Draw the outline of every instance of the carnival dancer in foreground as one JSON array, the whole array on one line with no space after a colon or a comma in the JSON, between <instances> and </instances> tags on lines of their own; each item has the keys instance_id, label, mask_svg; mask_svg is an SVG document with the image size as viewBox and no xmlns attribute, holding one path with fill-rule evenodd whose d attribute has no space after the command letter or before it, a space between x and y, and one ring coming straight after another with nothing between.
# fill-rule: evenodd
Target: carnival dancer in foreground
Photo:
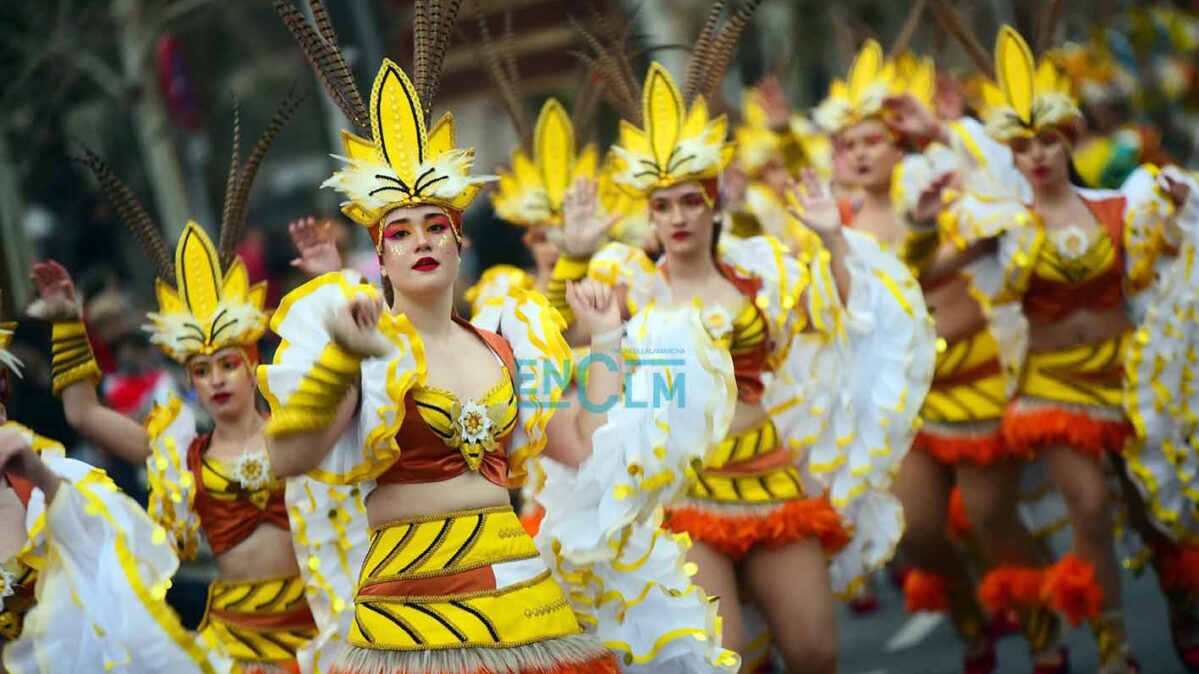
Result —
<instances>
[{"instance_id":1,"label":"carnival dancer in foreground","mask_svg":"<svg viewBox=\"0 0 1199 674\"><path fill-rule=\"evenodd\" d=\"M626 289L629 312L653 333L653 312L666 308L690 311L731 359L737 400L728 433L709 454L681 500L669 504L665 528L690 535L698 585L719 598L726 646L739 651L746 647L737 598L743 595L761 608L789 671L833 672L837 657L832 590L846 591L891 554L902 527L898 504L886 493L890 465L907 449L916 408L899 403L890 395L923 397L931 373L932 339L923 304L900 263L889 261L866 239L841 231L835 204L811 174L805 182L803 221L823 239L824 251L802 259L773 238L755 237L725 245L720 241L718 176L733 154L724 117L710 119L704 98L720 81L719 65L728 61L710 41L726 44L727 35L713 33L720 7L696 46L696 55L682 92L662 65L652 64L643 86L621 80L619 89L640 91L639 100L622 106L622 136L611 152L620 160L614 177L623 188L648 200L650 220L665 252L657 267L638 250L610 243L589 259L589 277ZM854 360L872 327L885 325L895 341L873 350L895 361L875 363L870 379L888 393L857 400ZM866 326L849 317L872 311L877 322ZM888 406L894 417L879 424L878 412ZM566 225L590 228L595 215ZM746 19L738 10L724 31ZM875 424L895 430L894 437L878 433ZM896 295L881 289L896 278ZM832 584L826 554L834 554ZM547 531L555 506L547 502ZM861 431L853 440L849 428Z\"/></svg>"},{"instance_id":2,"label":"carnival dancer in foreground","mask_svg":"<svg viewBox=\"0 0 1199 674\"><path fill-rule=\"evenodd\" d=\"M1076 550L1049 569L1025 568L1021 584L1008 588L1009 601L1019 605L1047 605L1076 623L1089 618L1099 646L1102 673L1136 671L1124 635L1118 565L1114 548L1111 503L1106 485L1105 464L1123 455L1154 516L1168 512L1181 495L1171 463L1158 446L1140 442L1126 408L1137 414L1136 396L1143 386L1136 364L1144 361L1146 345L1133 339L1134 327L1127 317L1131 301L1149 289L1154 302L1170 303L1169 289L1155 286L1159 266L1193 229L1188 182L1178 172L1150 169L1121 192L1080 189L1070 184L1071 145L1079 115L1067 82L1049 62L1036 63L1024 38L1006 25L999 33L995 56L996 81L985 89L987 137L965 123L948 129L963 138L972 167L962 175L962 194L940 218L946 234L965 246L998 235L997 253L972 263L965 270L977 294L993 302L1019 300L1030 325L1028 354L1015 399L1004 415L1004 439L1013 450L1046 457L1069 510ZM1164 339L1155 352L1167 353L1176 342Z\"/></svg>"},{"instance_id":3,"label":"carnival dancer in foreground","mask_svg":"<svg viewBox=\"0 0 1199 674\"><path fill-rule=\"evenodd\" d=\"M0 671L52 674L59 672L100 670L146 674L165 671L185 673L230 672L233 662L211 655L183 628L164 595L179 562L161 528L131 499L119 491L101 470L66 457L64 447L7 418L5 404L9 395L10 376L20 376L18 360L7 351L16 324L0 322L0 652Z\"/></svg>"},{"instance_id":4,"label":"carnival dancer in foreground","mask_svg":"<svg viewBox=\"0 0 1199 674\"><path fill-rule=\"evenodd\" d=\"M876 238L915 270L931 315L935 317L938 340L936 370L931 389L921 408L921 428L894 481L894 490L905 509L903 551L917 568L904 580L909 610L947 611L968 648L962 670L971 674L995 669L995 645L988 618L975 594L976 583L957 545L949 539L947 525L951 491L957 483L967 511L995 565L1033 566L1042 562L1035 540L1021 522L1014 501L1006 498L1019 482L1023 456L1006 448L1000 427L1008 396L1005 367L1007 333L992 324L992 316L972 294L960 268L985 251L981 245L962 252L950 241L942 242L935 223L942 188L954 161L949 147L929 144L941 129L931 110L935 79L932 61L904 55L886 61L879 43L870 40L857 55L846 80L834 82L829 97L814 111L814 119L833 136L834 151L847 176L861 191L860 200L840 202L843 225ZM1022 616L1035 660L1060 659L1056 625L1051 613ZM904 156L916 146L926 148L923 154ZM990 571L993 578L1004 574L1003 568Z\"/></svg>"},{"instance_id":5,"label":"carnival dancer in foreground","mask_svg":"<svg viewBox=\"0 0 1199 674\"><path fill-rule=\"evenodd\" d=\"M339 503L307 508L316 496L297 482L290 509L284 481L273 475L262 432L266 422L256 400L257 343L266 329L265 284L250 285L245 266L233 252L243 230L249 189L267 148L295 107L295 100L284 103L243 166L235 150L218 248L198 224L188 223L171 257L156 228L127 187L93 154L87 162L124 221L145 245L156 270L159 311L150 315L151 340L187 371L199 401L215 423L211 433L197 433L195 414L177 398L153 411L144 426L100 404L94 388L99 377L82 320L76 290L66 270L53 261L34 266L34 277L41 299L30 312L53 321L53 386L73 427L106 450L132 463L146 462L150 484L150 514L166 528L181 558L190 559L196 554L202 533L217 560L218 578L209 588L208 606L200 629L211 646L227 651L247 673L300 672L297 655L317 637L318 629L307 595L322 595L321 579L335 574L335 568L320 569L305 582L297 555L307 564L307 544L357 507L347 489ZM325 611L335 600L326 590L320 600Z\"/></svg>"},{"instance_id":6,"label":"carnival dancer in foreground","mask_svg":"<svg viewBox=\"0 0 1199 674\"><path fill-rule=\"evenodd\" d=\"M371 546L361 567L353 615L342 636L350 647L333 665L334 672L529 672L614 672L618 664L609 649L625 648L626 664L648 666L686 651L700 654L699 664L674 671L715 669L705 652L737 662L735 655L719 653L719 631L707 599L685 579L646 579L645 570L683 574L678 546L661 545L624 576L604 575L609 582L631 578L626 602L609 602L621 615L581 614L541 558L555 552L537 548L509 505L508 489L525 481L530 459L542 453L569 468L586 461L602 412L572 408L555 413L570 375L570 354L557 313L537 294L518 288L488 300L472 326L453 314L452 300L461 243L461 215L489 178L469 175L472 150L454 147L454 120L448 113L430 127L427 117L455 12L434 12L424 3L418 6L416 80L385 60L371 89L370 107L363 105L353 80L342 73L328 90L363 135L344 133L347 165L324 184L346 194L342 212L371 231L384 272L383 296L348 273L324 275L290 294L271 324L285 342L274 364L259 373L274 412L269 429L274 468L283 474L307 473L325 482L354 485L369 497L364 520L347 525L371 529ZM592 350L610 354L620 347L619 314L606 290L584 287L569 294L580 326L591 334ZM319 20L314 30L294 8L280 11L313 63L315 51L339 54L316 3L309 3ZM598 373L594 366L588 383L613 396L621 390L618 372ZM585 572L599 579L601 557Z\"/></svg>"}]
</instances>

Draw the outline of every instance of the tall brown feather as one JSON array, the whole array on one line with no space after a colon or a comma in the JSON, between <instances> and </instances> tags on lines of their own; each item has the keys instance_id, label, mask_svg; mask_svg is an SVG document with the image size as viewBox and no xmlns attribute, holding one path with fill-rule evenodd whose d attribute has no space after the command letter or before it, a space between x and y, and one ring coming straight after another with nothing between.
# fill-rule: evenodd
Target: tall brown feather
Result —
<instances>
[{"instance_id":1,"label":"tall brown feather","mask_svg":"<svg viewBox=\"0 0 1199 674\"><path fill-rule=\"evenodd\" d=\"M939 22L961 45L969 58L973 61L978 69L989 76L994 76L990 54L965 21L948 0L933 0L932 9Z\"/></svg>"},{"instance_id":2,"label":"tall brown feather","mask_svg":"<svg viewBox=\"0 0 1199 674\"><path fill-rule=\"evenodd\" d=\"M893 59L905 51L913 38L923 16L927 0L914 0L906 18L894 42L888 55L888 59Z\"/></svg>"},{"instance_id":3,"label":"tall brown feather","mask_svg":"<svg viewBox=\"0 0 1199 674\"><path fill-rule=\"evenodd\" d=\"M227 263L224 259L225 250L236 247L236 243L232 243L227 240L227 235L233 231L232 223L234 207L238 200L238 194L240 190L241 161L240 150L241 139L240 116L240 106L235 101L233 120L233 137L229 171L227 176L220 230L220 239L218 248L223 268Z\"/></svg>"},{"instance_id":4,"label":"tall brown feather","mask_svg":"<svg viewBox=\"0 0 1199 674\"><path fill-rule=\"evenodd\" d=\"M244 166L240 169L237 182L238 187L232 198L233 204L228 203L229 195L225 207L231 214L229 222L223 224L220 238L221 244L219 252L222 268L227 268L233 260L244 233L250 192L257 173L268 149L299 106L301 98L290 92L287 97L279 104L267 128L260 137L249 155Z\"/></svg>"},{"instance_id":5,"label":"tall brown feather","mask_svg":"<svg viewBox=\"0 0 1199 674\"><path fill-rule=\"evenodd\" d=\"M480 3L476 0L472 7L478 33L477 39L473 41L477 58L493 85L512 122L524 148L531 152L533 130L523 104L523 97L518 80L512 80L502 64Z\"/></svg>"},{"instance_id":6,"label":"tall brown feather","mask_svg":"<svg viewBox=\"0 0 1199 674\"><path fill-rule=\"evenodd\" d=\"M734 54L741 37L748 26L753 13L761 3L761 0L750 0L737 7L729 21L714 40L709 53L709 63L705 74L703 87L697 94L711 99L719 88ZM685 100L688 105L693 101Z\"/></svg>"},{"instance_id":7,"label":"tall brown feather","mask_svg":"<svg viewBox=\"0 0 1199 674\"><path fill-rule=\"evenodd\" d=\"M1037 56L1043 56L1050 48L1054 40L1064 14L1064 2L1060 0L1046 0L1041 7L1037 20L1036 51Z\"/></svg>"},{"instance_id":8,"label":"tall brown feather","mask_svg":"<svg viewBox=\"0 0 1199 674\"><path fill-rule=\"evenodd\" d=\"M709 54L717 25L725 7L725 0L717 0L710 9L703 27L694 44L689 64L684 81L684 100L688 102L694 99L703 84L705 67L709 62Z\"/></svg>"},{"instance_id":9,"label":"tall brown feather","mask_svg":"<svg viewBox=\"0 0 1199 674\"><path fill-rule=\"evenodd\" d=\"M322 0L308 0L308 4L314 18L318 32L325 42L332 47L332 54L334 61L334 67L331 74L334 78L342 83L342 87L350 97L355 107L364 110L366 108L356 84L353 75L345 61L344 56L339 47L339 43L330 18Z\"/></svg>"},{"instance_id":10,"label":"tall brown feather","mask_svg":"<svg viewBox=\"0 0 1199 674\"><path fill-rule=\"evenodd\" d=\"M371 130L368 112L352 75L346 65L340 49L335 42L331 42L317 34L304 15L287 0L272 0L273 5L330 97L352 124L359 135L370 139Z\"/></svg>"},{"instance_id":11,"label":"tall brown feather","mask_svg":"<svg viewBox=\"0 0 1199 674\"><path fill-rule=\"evenodd\" d=\"M174 284L175 278L173 257L159 230L129 187L114 174L98 155L85 146L85 157L75 159L88 168L96 178L103 194L117 212L124 225L133 233L154 266L157 276L167 283Z\"/></svg>"},{"instance_id":12,"label":"tall brown feather","mask_svg":"<svg viewBox=\"0 0 1199 674\"><path fill-rule=\"evenodd\" d=\"M589 65L593 65L605 83L605 88L610 94L610 102L628 121L640 120L640 86L633 87L622 75L610 48L604 45L599 38L586 29L572 16L571 23L594 54L584 59ZM622 49L624 46L616 45L612 49Z\"/></svg>"}]
</instances>

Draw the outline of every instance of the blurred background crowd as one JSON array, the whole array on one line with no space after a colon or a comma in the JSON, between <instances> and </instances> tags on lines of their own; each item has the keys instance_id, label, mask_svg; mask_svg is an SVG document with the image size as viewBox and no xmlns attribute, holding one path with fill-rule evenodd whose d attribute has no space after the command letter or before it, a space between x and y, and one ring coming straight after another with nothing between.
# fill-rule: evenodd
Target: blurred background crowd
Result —
<instances>
[{"instance_id":1,"label":"blurred background crowd","mask_svg":"<svg viewBox=\"0 0 1199 674\"><path fill-rule=\"evenodd\" d=\"M268 156L250 199L249 234L239 250L253 281L268 281L268 309L300 281L287 224L310 217L330 221L346 263L377 278L375 254L366 233L339 215L337 195L317 187L333 171L344 119L324 95L268 0L40 0L0 3L0 283L6 317L19 317L31 299L27 273L34 261L53 257L69 268L84 294L86 318L97 359L106 373L101 392L109 406L138 419L170 392L185 396L185 378L151 345L140 327L153 303L154 271L82 166L71 160L89 147L127 180L172 243L190 219L216 233L237 108L245 128L263 128L277 102L293 89L306 98ZM952 3L980 35L991 35L998 24L1010 22L1027 34L1044 3L1064 13L1059 30L1074 43L1058 52L1059 63L1079 82L1088 128L1077 157L1081 178L1095 186L1117 186L1136 165L1166 156L1195 168L1199 143L1199 2L957 0ZM600 16L628 23L638 56L678 66L710 3L706 0L466 0L439 94L439 107L454 109L462 146L477 147L476 172L493 172L519 141L500 98L490 86L479 47L479 19L513 46L529 116L549 94L571 104L587 69L576 55L588 25ZM867 36L889 45L907 30L914 50L934 56L940 69L937 105L950 115L971 104L971 62L945 25L904 26L913 0L765 0L744 37L722 94L725 111L737 119L743 90L769 76L777 77L787 105L775 115L802 114L821 99ZM8 414L108 470L127 492L144 497L143 470L89 449L68 427L50 390L49 326L26 320L18 330L13 352L27 364ZM408 67L413 3L405 0L329 0L342 46L359 81L368 81L385 55ZM520 229L497 220L486 198L466 213L465 290L472 275L498 263L530 266ZM203 609L206 569L202 563L176 582L176 604L193 625ZM615 113L601 108L593 132L600 142L613 140Z\"/></svg>"}]
</instances>

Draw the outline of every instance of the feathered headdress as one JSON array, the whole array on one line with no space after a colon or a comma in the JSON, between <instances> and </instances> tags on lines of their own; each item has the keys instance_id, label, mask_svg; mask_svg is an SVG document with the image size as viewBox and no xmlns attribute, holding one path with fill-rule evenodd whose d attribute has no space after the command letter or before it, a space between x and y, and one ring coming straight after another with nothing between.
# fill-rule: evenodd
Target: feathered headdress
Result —
<instances>
[{"instance_id":1,"label":"feathered headdress","mask_svg":"<svg viewBox=\"0 0 1199 674\"><path fill-rule=\"evenodd\" d=\"M240 118L235 113L233 155L227 180L219 246L215 245L201 227L194 222L188 222L172 256L157 227L128 187L89 149L82 161L96 176L101 189L117 211L125 225L135 233L157 272L156 292L159 310L147 315L152 323L144 327L151 334L151 340L173 359L181 363L196 355L208 355L228 346L253 346L266 330L268 315L263 311L266 289L265 283L250 285L246 267L235 252L244 231L250 189L269 146L298 105L299 99L289 96L278 108L270 124L243 165L240 156Z\"/></svg>"},{"instance_id":2,"label":"feathered headdress","mask_svg":"<svg viewBox=\"0 0 1199 674\"><path fill-rule=\"evenodd\" d=\"M837 79L831 84L828 96L813 112L813 119L826 133L837 134L845 129L868 119L879 117L884 113L883 103L890 96L909 93L930 108L935 88L935 70L931 59L914 57L909 52L887 61L879 43L872 39L866 41L853 60L846 80Z\"/></svg>"},{"instance_id":3,"label":"feathered headdress","mask_svg":"<svg viewBox=\"0 0 1199 674\"><path fill-rule=\"evenodd\" d=\"M614 183L635 195L644 196L657 189L683 182L715 178L733 157L734 146L727 142L728 124L726 116L710 118L706 100L717 91L739 40L760 0L742 3L718 31L726 2L719 0L712 7L702 30L694 45L682 91L662 64L652 63L642 85L635 80L624 45L609 43L583 32L592 53L587 58L603 81L608 99L623 117L618 142L611 148Z\"/></svg>"},{"instance_id":4,"label":"feathered headdress","mask_svg":"<svg viewBox=\"0 0 1199 674\"><path fill-rule=\"evenodd\" d=\"M11 344L17 325L15 322L7 322L0 320L0 369L10 371L20 377L21 375L20 368L23 364L8 350ZM3 292L0 290L0 313L3 309Z\"/></svg>"},{"instance_id":5,"label":"feathered headdress","mask_svg":"<svg viewBox=\"0 0 1199 674\"><path fill-rule=\"evenodd\" d=\"M778 133L770 126L767 113L761 102L761 93L755 88L749 88L743 96L741 123L734 131L738 164L752 176L772 159L779 157L782 150L782 143Z\"/></svg>"},{"instance_id":6,"label":"feathered headdress","mask_svg":"<svg viewBox=\"0 0 1199 674\"><path fill-rule=\"evenodd\" d=\"M563 106L555 99L549 99L544 105L537 120L532 143L532 157L521 146L513 150L510 170L500 170L500 180L492 199L497 214L506 221L523 226L557 226L562 224L562 209L565 192L576 179L583 177L594 178L597 172L598 157L595 145L589 144L576 154L574 127Z\"/></svg>"},{"instance_id":7,"label":"feathered headdress","mask_svg":"<svg viewBox=\"0 0 1199 674\"><path fill-rule=\"evenodd\" d=\"M510 6L503 13L504 29L500 40L493 38L480 2L474 2L474 10L478 33L476 55L510 117L521 143L513 150L509 167L498 171L500 175L498 186L491 196L497 215L508 222L522 226L559 226L562 222L562 206L565 193L577 178L596 178L599 155L593 143L578 149L579 126L588 126L594 114L598 98L593 77L585 77L573 120L559 100L551 98L544 103L535 125L530 126L524 103L524 96L512 38L513 15Z\"/></svg>"},{"instance_id":8,"label":"feathered headdress","mask_svg":"<svg viewBox=\"0 0 1199 674\"><path fill-rule=\"evenodd\" d=\"M1013 27L1005 25L1000 28L994 54L996 81L985 82L982 87L983 114L988 132L996 139L1005 142L1015 138L1035 136L1040 130L1070 124L1080 116L1069 80L1046 58L1038 66L1027 43Z\"/></svg>"},{"instance_id":9,"label":"feathered headdress","mask_svg":"<svg viewBox=\"0 0 1199 674\"><path fill-rule=\"evenodd\" d=\"M367 108L346 65L327 14L320 0L308 0L317 25L315 29L289 0L274 0L274 5L329 94L353 124L357 133L341 132L345 155L336 157L347 164L321 185L338 190L349 199L342 204L343 213L356 222L373 230L372 235L378 240L377 226L385 213L395 208L431 205L459 214L474 200L485 182L496 177L470 175L474 154L473 148L455 148L454 118L448 112L429 129L429 115L436 94L442 68L460 6L458 0L445 3L417 0L415 7L414 74L413 80L393 61L385 58L374 80Z\"/></svg>"}]
</instances>

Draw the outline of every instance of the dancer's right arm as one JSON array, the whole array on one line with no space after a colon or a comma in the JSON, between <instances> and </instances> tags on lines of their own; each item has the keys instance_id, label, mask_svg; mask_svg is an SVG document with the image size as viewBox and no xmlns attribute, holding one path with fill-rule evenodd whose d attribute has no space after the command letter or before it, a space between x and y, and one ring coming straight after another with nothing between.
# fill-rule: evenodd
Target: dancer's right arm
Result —
<instances>
[{"instance_id":1,"label":"dancer's right arm","mask_svg":"<svg viewBox=\"0 0 1199 674\"><path fill-rule=\"evenodd\" d=\"M304 474L317 467L332 449L338 438L347 430L354 416L359 400L359 369L362 359L382 353L387 348L377 327L384 306L378 297L359 297L331 315L325 323L332 339L316 363L320 373L310 376L303 403L297 403L287 413L307 416L303 424L285 421L286 433L268 433L268 450L274 475L285 478Z\"/></svg>"},{"instance_id":2,"label":"dancer's right arm","mask_svg":"<svg viewBox=\"0 0 1199 674\"><path fill-rule=\"evenodd\" d=\"M61 397L67 422L79 433L113 455L135 464L143 463L151 454L147 432L140 423L104 406L100 401L95 388L101 377L101 372L95 361L82 318L81 302L69 273L57 262L49 260L33 265L32 276L39 298L28 310L31 315L52 322L52 381L54 393Z\"/></svg>"}]
</instances>

